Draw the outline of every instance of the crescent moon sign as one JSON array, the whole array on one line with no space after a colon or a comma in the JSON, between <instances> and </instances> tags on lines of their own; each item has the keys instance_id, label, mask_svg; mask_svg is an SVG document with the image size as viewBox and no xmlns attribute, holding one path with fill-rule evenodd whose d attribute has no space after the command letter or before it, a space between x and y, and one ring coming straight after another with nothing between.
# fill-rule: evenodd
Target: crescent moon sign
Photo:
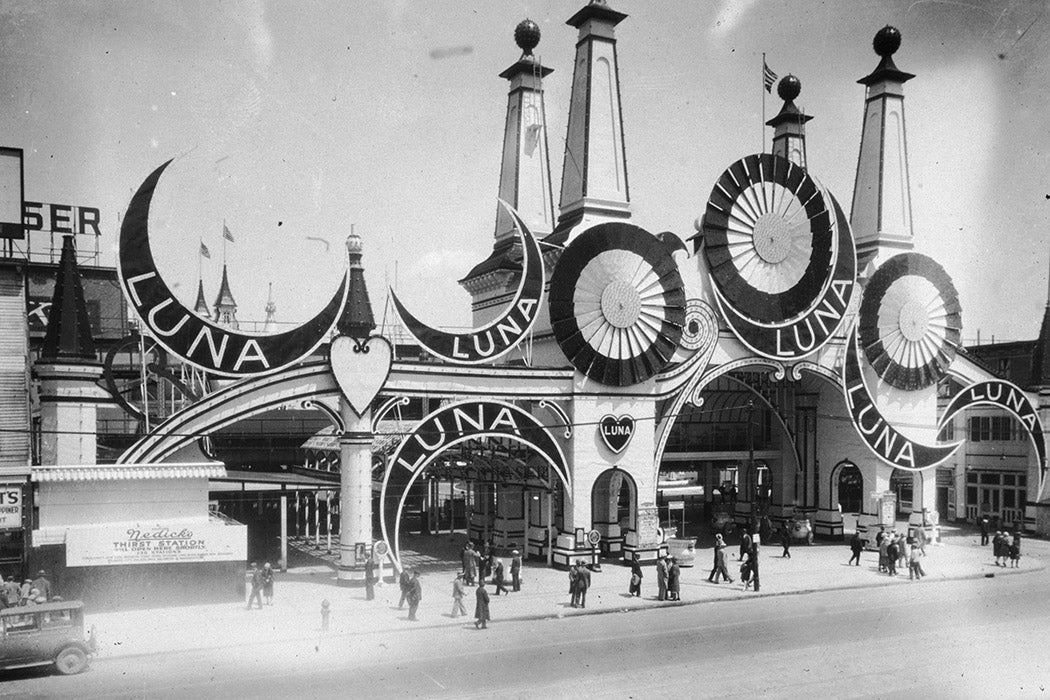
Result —
<instances>
[{"instance_id":1,"label":"crescent moon sign","mask_svg":"<svg viewBox=\"0 0 1050 700\"><path fill-rule=\"evenodd\" d=\"M857 331L855 325L848 335L845 361L843 365L843 377L845 396L853 424L859 435L872 452L884 462L908 471L917 471L937 465L951 456L962 442L945 445L926 445L907 438L891 425L879 411L864 381L859 362Z\"/></svg>"},{"instance_id":2,"label":"crescent moon sign","mask_svg":"<svg viewBox=\"0 0 1050 700\"><path fill-rule=\"evenodd\" d=\"M514 208L499 199L513 219L522 243L522 274L517 291L504 314L487 325L462 334L449 333L427 326L407 310L391 288L390 293L398 313L409 333L430 353L448 362L463 365L476 365L490 362L508 353L531 329L537 317L542 298L545 278L544 265L538 242Z\"/></svg>"},{"instance_id":3,"label":"crescent moon sign","mask_svg":"<svg viewBox=\"0 0 1050 700\"><path fill-rule=\"evenodd\" d=\"M335 295L322 311L302 325L287 331L270 335L244 334L202 319L179 302L164 281L156 267L149 243L148 220L151 201L160 176L173 161L169 160L149 175L132 198L121 228L118 259L120 281L137 314L159 344L174 355L196 367L221 376L238 377L269 373L301 360L316 349L335 325L345 304L349 288L347 272Z\"/></svg>"}]
</instances>

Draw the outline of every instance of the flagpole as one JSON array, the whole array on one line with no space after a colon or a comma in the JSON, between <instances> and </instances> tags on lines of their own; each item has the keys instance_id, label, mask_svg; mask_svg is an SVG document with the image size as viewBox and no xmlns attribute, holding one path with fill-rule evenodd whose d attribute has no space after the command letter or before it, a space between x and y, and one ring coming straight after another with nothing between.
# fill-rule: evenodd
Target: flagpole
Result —
<instances>
[{"instance_id":1,"label":"flagpole","mask_svg":"<svg viewBox=\"0 0 1050 700\"><path fill-rule=\"evenodd\" d=\"M223 242L223 263L225 267L226 261L226 246L227 240L225 235L226 227L226 222L224 217L223 224L222 238Z\"/></svg>"},{"instance_id":2,"label":"flagpole","mask_svg":"<svg viewBox=\"0 0 1050 700\"><path fill-rule=\"evenodd\" d=\"M760 154L765 152L764 140L765 138L765 111L766 107L765 100L766 88L765 90L766 67L766 55L764 51L762 54L762 80L760 84L762 103L761 135L761 145Z\"/></svg>"}]
</instances>

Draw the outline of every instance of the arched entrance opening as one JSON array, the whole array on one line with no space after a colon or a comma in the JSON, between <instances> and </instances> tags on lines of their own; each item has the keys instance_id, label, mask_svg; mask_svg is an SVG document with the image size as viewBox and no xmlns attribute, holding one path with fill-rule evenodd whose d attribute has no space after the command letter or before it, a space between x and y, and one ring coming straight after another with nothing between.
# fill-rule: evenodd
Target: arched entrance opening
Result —
<instances>
[{"instance_id":1,"label":"arched entrance opening","mask_svg":"<svg viewBox=\"0 0 1050 700\"><path fill-rule=\"evenodd\" d=\"M836 500L842 513L858 514L863 510L864 492L863 477L859 468L852 462L845 460L837 464L833 473L832 482L833 492L837 492Z\"/></svg>"},{"instance_id":2,"label":"arched entrance opening","mask_svg":"<svg viewBox=\"0 0 1050 700\"><path fill-rule=\"evenodd\" d=\"M531 414L520 407L499 401L468 400L448 404L431 413L406 437L391 458L381 486L381 530L395 563L403 568L401 534L412 527L403 527L409 504L425 484L444 481L465 491L468 526L467 535L483 544L491 544L498 554L509 554L514 547L524 556L543 557L550 563L559 520L563 519L571 484L565 458L554 436Z\"/></svg>"},{"instance_id":3,"label":"arched entrance opening","mask_svg":"<svg viewBox=\"0 0 1050 700\"><path fill-rule=\"evenodd\" d=\"M658 499L663 527L675 527L681 537L711 536L713 532L731 532L753 521L768 537L773 526L794 516L797 508L811 503L798 478L800 458L799 434L809 435L800 425L808 418L815 421L815 412L800 399L808 382L774 376L769 370L743 361L707 382L694 401L675 408L670 401L666 410L677 410L661 457L658 484Z\"/></svg>"},{"instance_id":4,"label":"arched entrance opening","mask_svg":"<svg viewBox=\"0 0 1050 700\"><path fill-rule=\"evenodd\" d=\"M592 527L601 534L600 549L603 556L618 557L622 555L625 542L637 529L636 519L637 509L637 487L632 477L626 472L615 467L601 473L596 479L592 487L591 498Z\"/></svg>"}]
</instances>

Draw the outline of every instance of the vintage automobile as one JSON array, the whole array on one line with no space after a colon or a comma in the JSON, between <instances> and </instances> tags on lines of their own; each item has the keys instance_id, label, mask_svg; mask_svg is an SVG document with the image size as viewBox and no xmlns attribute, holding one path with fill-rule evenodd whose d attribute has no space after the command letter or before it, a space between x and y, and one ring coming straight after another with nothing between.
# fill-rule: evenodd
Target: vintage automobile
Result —
<instances>
[{"instance_id":1,"label":"vintage automobile","mask_svg":"<svg viewBox=\"0 0 1050 700\"><path fill-rule=\"evenodd\" d=\"M93 632L85 637L83 618L83 604L79 601L68 601L9 608L0 611L0 669L8 669L53 664L61 674L76 674L87 668L91 656L95 651L95 641Z\"/></svg>"}]
</instances>

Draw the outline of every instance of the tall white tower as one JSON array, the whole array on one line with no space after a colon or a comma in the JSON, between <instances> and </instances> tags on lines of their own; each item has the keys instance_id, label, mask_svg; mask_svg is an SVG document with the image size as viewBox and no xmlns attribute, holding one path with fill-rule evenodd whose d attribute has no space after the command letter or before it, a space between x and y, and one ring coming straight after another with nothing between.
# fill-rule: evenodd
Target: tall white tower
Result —
<instances>
[{"instance_id":1,"label":"tall white tower","mask_svg":"<svg viewBox=\"0 0 1050 700\"><path fill-rule=\"evenodd\" d=\"M891 58L901 44L900 31L887 25L876 34L872 46L881 59L875 71L857 82L866 86L865 112L850 221L858 252L858 268L865 278L879 264L896 253L913 249L913 236L904 108L903 84L915 76L898 69Z\"/></svg>"},{"instance_id":2,"label":"tall white tower","mask_svg":"<svg viewBox=\"0 0 1050 700\"><path fill-rule=\"evenodd\" d=\"M803 113L794 103L801 91L801 83L797 77L789 74L780 80L777 90L784 103L779 113L765 123L775 129L772 141L772 153L786 159L803 168L807 168L805 132L805 124L814 117Z\"/></svg>"},{"instance_id":3,"label":"tall white tower","mask_svg":"<svg viewBox=\"0 0 1050 700\"><path fill-rule=\"evenodd\" d=\"M566 22L579 30L576 53L563 166L559 218L556 230L550 242L565 243L576 233L601 221L630 219L631 213L623 131L615 33L614 29L627 15L610 8L604 0L591 1Z\"/></svg>"}]
</instances>

